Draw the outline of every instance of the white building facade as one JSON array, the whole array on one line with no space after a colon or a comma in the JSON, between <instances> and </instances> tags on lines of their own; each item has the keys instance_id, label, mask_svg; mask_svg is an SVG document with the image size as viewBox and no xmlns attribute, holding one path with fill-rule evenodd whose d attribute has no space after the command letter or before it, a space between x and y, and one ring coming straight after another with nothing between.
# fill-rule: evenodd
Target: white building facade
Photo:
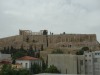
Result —
<instances>
[{"instance_id":1,"label":"white building facade","mask_svg":"<svg viewBox=\"0 0 100 75\"><path fill-rule=\"evenodd\" d=\"M18 58L16 61L16 63L22 64L22 67L26 69L30 69L33 64L37 64L41 66L42 66L42 61L40 59L28 56L23 56L25 57Z\"/></svg>"},{"instance_id":2,"label":"white building facade","mask_svg":"<svg viewBox=\"0 0 100 75\"><path fill-rule=\"evenodd\" d=\"M85 70L86 74L91 75L100 75L100 51L88 52L87 50L85 53L84 51L85 61Z\"/></svg>"}]
</instances>

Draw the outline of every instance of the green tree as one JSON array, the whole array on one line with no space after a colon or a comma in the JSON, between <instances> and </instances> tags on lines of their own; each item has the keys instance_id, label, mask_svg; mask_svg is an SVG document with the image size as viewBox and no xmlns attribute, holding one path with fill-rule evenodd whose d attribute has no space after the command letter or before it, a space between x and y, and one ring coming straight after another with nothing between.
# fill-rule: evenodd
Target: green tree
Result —
<instances>
[{"instance_id":1,"label":"green tree","mask_svg":"<svg viewBox=\"0 0 100 75\"><path fill-rule=\"evenodd\" d=\"M47 73L60 73L60 71L53 65L52 65L44 71Z\"/></svg>"},{"instance_id":2,"label":"green tree","mask_svg":"<svg viewBox=\"0 0 100 75\"><path fill-rule=\"evenodd\" d=\"M84 53L84 51L89 51L89 48L88 47L85 47L81 48L82 49L78 51L77 50L76 55L83 55Z\"/></svg>"},{"instance_id":3,"label":"green tree","mask_svg":"<svg viewBox=\"0 0 100 75\"><path fill-rule=\"evenodd\" d=\"M18 75L31 75L30 71L25 69L20 69L17 74Z\"/></svg>"},{"instance_id":4,"label":"green tree","mask_svg":"<svg viewBox=\"0 0 100 75\"><path fill-rule=\"evenodd\" d=\"M11 67L11 65L3 65L0 72L0 75L6 75L10 75L11 70L12 72ZM9 73L9 74L8 74L8 73Z\"/></svg>"},{"instance_id":5,"label":"green tree","mask_svg":"<svg viewBox=\"0 0 100 75\"><path fill-rule=\"evenodd\" d=\"M27 49L27 55L29 56L33 56L34 58L35 54L35 50L34 52L33 47L31 44L28 51Z\"/></svg>"},{"instance_id":6,"label":"green tree","mask_svg":"<svg viewBox=\"0 0 100 75\"><path fill-rule=\"evenodd\" d=\"M82 50L87 51L90 49L87 47L83 47Z\"/></svg>"},{"instance_id":7,"label":"green tree","mask_svg":"<svg viewBox=\"0 0 100 75\"><path fill-rule=\"evenodd\" d=\"M27 55L27 52L26 51L22 51L20 50L18 51L14 53L13 52L12 59L16 59Z\"/></svg>"},{"instance_id":8,"label":"green tree","mask_svg":"<svg viewBox=\"0 0 100 75\"><path fill-rule=\"evenodd\" d=\"M46 72L45 71L47 67L47 62L46 64L44 60L41 56L40 58L42 61L42 72Z\"/></svg>"},{"instance_id":9,"label":"green tree","mask_svg":"<svg viewBox=\"0 0 100 75\"><path fill-rule=\"evenodd\" d=\"M42 72L42 70L41 66L35 63L31 66L31 69L32 73L37 74Z\"/></svg>"},{"instance_id":10,"label":"green tree","mask_svg":"<svg viewBox=\"0 0 100 75\"><path fill-rule=\"evenodd\" d=\"M17 70L11 67L11 65L3 65L0 71L0 75L33 75L28 71L30 70L22 69Z\"/></svg>"}]
</instances>

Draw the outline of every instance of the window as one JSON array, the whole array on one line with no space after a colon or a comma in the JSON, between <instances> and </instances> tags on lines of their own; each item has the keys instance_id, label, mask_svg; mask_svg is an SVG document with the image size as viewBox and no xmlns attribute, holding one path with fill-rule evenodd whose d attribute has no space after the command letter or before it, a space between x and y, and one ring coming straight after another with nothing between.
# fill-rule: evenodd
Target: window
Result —
<instances>
[{"instance_id":1,"label":"window","mask_svg":"<svg viewBox=\"0 0 100 75\"><path fill-rule=\"evenodd\" d=\"M32 67L32 63L31 61L31 65Z\"/></svg>"},{"instance_id":2,"label":"window","mask_svg":"<svg viewBox=\"0 0 100 75\"><path fill-rule=\"evenodd\" d=\"M97 53L94 54L97 55Z\"/></svg>"},{"instance_id":3,"label":"window","mask_svg":"<svg viewBox=\"0 0 100 75\"><path fill-rule=\"evenodd\" d=\"M97 62L97 58L94 58L94 62Z\"/></svg>"},{"instance_id":4,"label":"window","mask_svg":"<svg viewBox=\"0 0 100 75\"><path fill-rule=\"evenodd\" d=\"M27 68L27 63L25 63L25 67Z\"/></svg>"},{"instance_id":5,"label":"window","mask_svg":"<svg viewBox=\"0 0 100 75\"><path fill-rule=\"evenodd\" d=\"M95 55L100 55L100 53L95 53Z\"/></svg>"}]
</instances>

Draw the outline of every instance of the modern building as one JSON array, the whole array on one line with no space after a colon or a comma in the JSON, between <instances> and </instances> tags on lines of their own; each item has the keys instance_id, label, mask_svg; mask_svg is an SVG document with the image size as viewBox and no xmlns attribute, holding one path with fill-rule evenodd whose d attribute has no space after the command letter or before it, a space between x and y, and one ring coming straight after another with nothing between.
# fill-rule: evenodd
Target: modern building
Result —
<instances>
[{"instance_id":1,"label":"modern building","mask_svg":"<svg viewBox=\"0 0 100 75\"><path fill-rule=\"evenodd\" d=\"M2 54L0 51L0 69L1 71L2 65L7 64L11 64L12 62L11 58L12 60L11 55L12 54Z\"/></svg>"},{"instance_id":2,"label":"modern building","mask_svg":"<svg viewBox=\"0 0 100 75\"><path fill-rule=\"evenodd\" d=\"M83 55L79 55L78 57L78 55L66 54L49 54L48 57L48 68L51 64L52 65L56 66L59 71L63 74L85 74L85 68L84 64L85 64L84 60L84 56Z\"/></svg>"},{"instance_id":3,"label":"modern building","mask_svg":"<svg viewBox=\"0 0 100 75\"><path fill-rule=\"evenodd\" d=\"M92 52L86 51L85 50L84 55L79 55L65 54L49 54L48 57L48 67L51 65L53 65L57 67L59 71L61 71L62 74L66 74L64 73L71 74L79 74L94 75L100 75L100 51L94 51Z\"/></svg>"},{"instance_id":4,"label":"modern building","mask_svg":"<svg viewBox=\"0 0 100 75\"><path fill-rule=\"evenodd\" d=\"M33 64L37 64L41 66L42 66L42 61L38 58L36 58L28 56L23 56L25 57L18 58L16 61L16 63L22 64L22 67L28 69L30 69Z\"/></svg>"},{"instance_id":5,"label":"modern building","mask_svg":"<svg viewBox=\"0 0 100 75\"><path fill-rule=\"evenodd\" d=\"M100 75L100 51L88 52L87 50L85 53L84 51L85 59L85 70L86 74L93 75Z\"/></svg>"},{"instance_id":6,"label":"modern building","mask_svg":"<svg viewBox=\"0 0 100 75\"><path fill-rule=\"evenodd\" d=\"M77 74L85 74L85 60L84 55L76 55L77 57Z\"/></svg>"}]
</instances>

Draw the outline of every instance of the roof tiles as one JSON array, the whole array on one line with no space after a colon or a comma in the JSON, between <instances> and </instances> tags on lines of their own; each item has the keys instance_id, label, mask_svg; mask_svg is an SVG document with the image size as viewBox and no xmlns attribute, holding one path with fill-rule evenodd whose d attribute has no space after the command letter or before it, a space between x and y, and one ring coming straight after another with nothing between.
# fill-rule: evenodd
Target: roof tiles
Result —
<instances>
[{"instance_id":1,"label":"roof tiles","mask_svg":"<svg viewBox=\"0 0 100 75\"><path fill-rule=\"evenodd\" d=\"M18 60L37 60L38 58L33 57L29 56L25 56L17 59Z\"/></svg>"}]
</instances>

